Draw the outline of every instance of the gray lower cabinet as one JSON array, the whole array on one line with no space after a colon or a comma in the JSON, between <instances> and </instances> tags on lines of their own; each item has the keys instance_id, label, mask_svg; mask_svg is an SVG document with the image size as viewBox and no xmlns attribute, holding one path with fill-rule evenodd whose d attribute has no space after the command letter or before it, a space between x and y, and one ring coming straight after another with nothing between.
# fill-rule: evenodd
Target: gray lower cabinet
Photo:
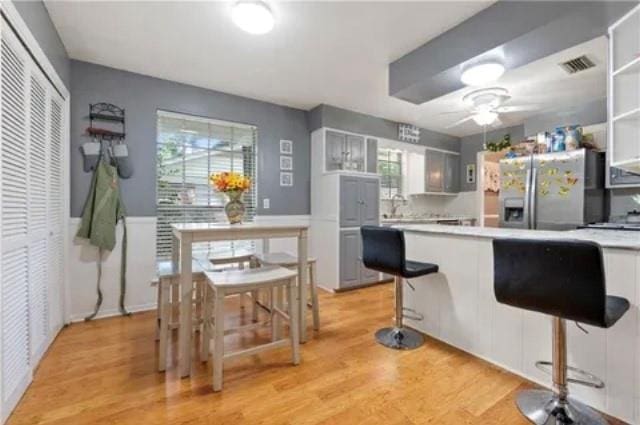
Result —
<instances>
[{"instance_id":1,"label":"gray lower cabinet","mask_svg":"<svg viewBox=\"0 0 640 425\"><path fill-rule=\"evenodd\" d=\"M358 227L362 225L377 225L379 221L379 180L376 178L370 178L351 176L340 176L340 198L339 215L341 227Z\"/></svg>"},{"instance_id":2,"label":"gray lower cabinet","mask_svg":"<svg viewBox=\"0 0 640 425\"><path fill-rule=\"evenodd\" d=\"M376 271L368 269L365 267L361 259L362 253L362 243L359 229L340 230L340 288L345 289L379 281L380 274Z\"/></svg>"},{"instance_id":3,"label":"gray lower cabinet","mask_svg":"<svg viewBox=\"0 0 640 425\"><path fill-rule=\"evenodd\" d=\"M346 288L356 286L360 284L361 264L361 239L359 230L342 230L340 233L340 288Z\"/></svg>"}]
</instances>

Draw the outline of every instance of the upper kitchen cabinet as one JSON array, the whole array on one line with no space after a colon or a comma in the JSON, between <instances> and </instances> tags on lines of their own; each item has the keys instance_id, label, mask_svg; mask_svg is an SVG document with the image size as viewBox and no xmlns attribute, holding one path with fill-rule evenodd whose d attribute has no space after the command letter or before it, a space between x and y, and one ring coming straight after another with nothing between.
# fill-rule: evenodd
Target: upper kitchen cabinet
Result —
<instances>
[{"instance_id":1,"label":"upper kitchen cabinet","mask_svg":"<svg viewBox=\"0 0 640 425\"><path fill-rule=\"evenodd\" d=\"M376 158L377 140L373 138L367 138L361 135L326 129L324 132L325 172L340 171L362 173L376 173Z\"/></svg>"},{"instance_id":2,"label":"upper kitchen cabinet","mask_svg":"<svg viewBox=\"0 0 640 425\"><path fill-rule=\"evenodd\" d=\"M430 149L426 149L425 154L425 174L424 178L425 184L425 192L431 194L454 194L460 191L460 159L459 154L451 152Z\"/></svg>"},{"instance_id":3,"label":"upper kitchen cabinet","mask_svg":"<svg viewBox=\"0 0 640 425\"><path fill-rule=\"evenodd\" d=\"M609 124L609 156L610 166L634 173L640 173L640 6L638 6L609 28L609 102L608 106Z\"/></svg>"},{"instance_id":4,"label":"upper kitchen cabinet","mask_svg":"<svg viewBox=\"0 0 640 425\"><path fill-rule=\"evenodd\" d=\"M458 193L460 190L460 159L459 155L450 154L446 153L444 157L445 161L444 172L445 172L444 181L444 191L448 193Z\"/></svg>"}]
</instances>

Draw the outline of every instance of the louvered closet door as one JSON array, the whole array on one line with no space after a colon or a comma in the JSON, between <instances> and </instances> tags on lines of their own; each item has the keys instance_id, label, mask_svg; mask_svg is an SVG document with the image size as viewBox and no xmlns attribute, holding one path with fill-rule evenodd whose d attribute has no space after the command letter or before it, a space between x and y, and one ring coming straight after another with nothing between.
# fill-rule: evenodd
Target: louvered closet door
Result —
<instances>
[{"instance_id":1,"label":"louvered closet door","mask_svg":"<svg viewBox=\"0 0 640 425\"><path fill-rule=\"evenodd\" d=\"M63 319L62 314L63 306L64 264L66 256L64 250L65 214L64 191L64 165L65 167L63 140L64 116L64 100L51 88L49 100L50 113L49 120L50 139L48 148L49 156L47 172L48 192L49 196L48 203L48 263L49 271L48 288L50 317L49 318L49 333L57 332L62 325Z\"/></svg>"},{"instance_id":2,"label":"louvered closet door","mask_svg":"<svg viewBox=\"0 0 640 425\"><path fill-rule=\"evenodd\" d=\"M31 360L34 365L38 362L46 347L49 337L49 296L48 280L53 278L47 269L48 249L48 214L47 207L49 202L48 179L47 173L49 158L48 148L50 136L50 95L48 89L49 83L38 68L31 67L30 72L29 122L28 167L29 257L29 295Z\"/></svg>"},{"instance_id":3,"label":"louvered closet door","mask_svg":"<svg viewBox=\"0 0 640 425\"><path fill-rule=\"evenodd\" d=\"M31 380L33 368L37 365L51 340L62 324L62 292L64 273L65 189L64 171L66 154L63 143L65 103L6 23L1 20L1 107L2 145L0 149L0 200L1 222L0 228L1 332L0 348L2 411L3 419L10 413Z\"/></svg>"},{"instance_id":4,"label":"louvered closet door","mask_svg":"<svg viewBox=\"0 0 640 425\"><path fill-rule=\"evenodd\" d=\"M31 379L30 321L29 292L28 187L27 171L29 148L29 139L28 122L30 111L29 103L30 91L29 64L30 59L14 35L3 21L1 37L1 67L2 145L0 151L0 206L2 223L0 227L1 263L0 273L2 288L1 311L2 359L2 392L3 416L6 416L16 403Z\"/></svg>"}]
</instances>

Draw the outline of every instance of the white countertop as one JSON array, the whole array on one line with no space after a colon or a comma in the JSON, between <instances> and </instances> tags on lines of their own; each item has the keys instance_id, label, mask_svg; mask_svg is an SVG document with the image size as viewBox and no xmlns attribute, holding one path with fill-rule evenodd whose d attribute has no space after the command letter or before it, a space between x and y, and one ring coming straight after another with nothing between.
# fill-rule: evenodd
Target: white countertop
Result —
<instances>
[{"instance_id":1,"label":"white countertop","mask_svg":"<svg viewBox=\"0 0 640 425\"><path fill-rule=\"evenodd\" d=\"M384 224L396 224L411 223L435 223L439 221L455 220L466 221L471 220L475 220L475 218L468 216L444 216L440 217L412 217L390 218L381 218L380 222Z\"/></svg>"},{"instance_id":2,"label":"white countertop","mask_svg":"<svg viewBox=\"0 0 640 425\"><path fill-rule=\"evenodd\" d=\"M170 226L176 231L184 233L191 233L205 231L230 231L241 232L249 230L273 230L290 229L308 229L310 224L298 223L262 223L252 222L235 224L223 223L208 223L174 223Z\"/></svg>"},{"instance_id":3,"label":"white countertop","mask_svg":"<svg viewBox=\"0 0 640 425\"><path fill-rule=\"evenodd\" d=\"M542 239L563 239L586 240L595 242L606 248L632 249L640 251L640 231L603 230L595 229L583 229L563 231L533 230L479 227L475 226L456 226L425 224L400 224L392 226L409 232L464 236L482 238L519 238Z\"/></svg>"}]
</instances>

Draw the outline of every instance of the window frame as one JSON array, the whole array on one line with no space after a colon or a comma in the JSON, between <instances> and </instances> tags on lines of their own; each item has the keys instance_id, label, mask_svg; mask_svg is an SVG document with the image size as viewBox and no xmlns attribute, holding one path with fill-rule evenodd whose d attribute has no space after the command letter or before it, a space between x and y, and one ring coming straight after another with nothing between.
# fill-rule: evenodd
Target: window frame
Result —
<instances>
[{"instance_id":1,"label":"window frame","mask_svg":"<svg viewBox=\"0 0 640 425\"><path fill-rule=\"evenodd\" d=\"M404 195L403 184L404 183L403 164L406 155L404 151L392 148L378 148L377 157L377 171L380 177L380 198L383 200L390 200L395 194ZM387 164L387 170L391 170L390 164L397 164L398 174L387 173L383 173L382 168L382 164ZM391 153L396 153L398 160L391 160L390 157ZM397 186L392 186L391 184L394 177L397 182ZM394 188L396 190L394 194L391 193ZM388 181L388 185L385 185L385 180Z\"/></svg>"},{"instance_id":2,"label":"window frame","mask_svg":"<svg viewBox=\"0 0 640 425\"><path fill-rule=\"evenodd\" d=\"M156 186L155 190L156 208L156 245L155 250L158 261L169 259L171 255L171 223L202 222L225 222L224 207L226 203L224 195L216 194L214 189L209 185L207 176L212 172L232 170L248 175L252 181L251 189L243 195L247 211L244 219L249 222L253 221L257 212L258 138L258 127L253 125L158 110L156 116ZM214 256L233 256L240 252L255 250L255 241L229 241L227 242L209 242L194 244L193 254L196 259L210 258ZM177 166L178 171L174 182L168 182L176 189L162 187L167 181L167 164L162 162L161 151L167 144L166 139L172 137L179 139L175 148L177 155L163 160ZM170 120L181 120L185 134L180 134L176 131L167 131L165 126L171 126ZM206 164L195 163L190 170L188 160L199 161L206 158ZM193 191L192 204L183 202L189 197L188 191ZM227 165L213 165L212 161L228 161ZM218 137L228 130L231 136L227 138ZM235 129L242 130L236 140L234 135ZM242 161L240 165L234 164L236 157ZM212 126L217 126L217 133L212 132ZM203 125L207 126L207 133L202 132ZM193 154L194 158L188 159L189 152ZM202 152L202 157L198 156L198 151ZM175 196L171 196L171 191L175 191ZM187 134L197 135L190 138ZM205 133L204 137L196 138Z\"/></svg>"}]
</instances>

